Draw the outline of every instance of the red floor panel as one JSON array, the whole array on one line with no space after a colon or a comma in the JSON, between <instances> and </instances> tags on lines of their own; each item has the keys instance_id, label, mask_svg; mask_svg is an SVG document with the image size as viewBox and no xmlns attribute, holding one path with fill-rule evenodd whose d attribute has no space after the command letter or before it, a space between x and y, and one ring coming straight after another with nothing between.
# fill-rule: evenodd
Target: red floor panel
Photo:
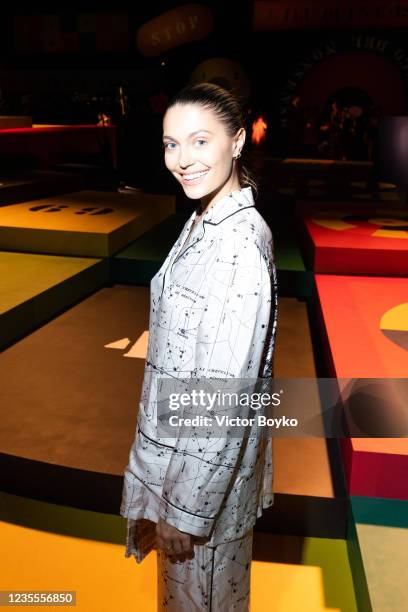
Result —
<instances>
[{"instance_id":1,"label":"red floor panel","mask_svg":"<svg viewBox=\"0 0 408 612\"><path fill-rule=\"evenodd\" d=\"M394 205L348 202L324 203L298 202L297 215L304 254L311 268L318 273L345 274L357 274L386 276L391 275L408 276L408 207L397 209Z\"/></svg>"}]
</instances>

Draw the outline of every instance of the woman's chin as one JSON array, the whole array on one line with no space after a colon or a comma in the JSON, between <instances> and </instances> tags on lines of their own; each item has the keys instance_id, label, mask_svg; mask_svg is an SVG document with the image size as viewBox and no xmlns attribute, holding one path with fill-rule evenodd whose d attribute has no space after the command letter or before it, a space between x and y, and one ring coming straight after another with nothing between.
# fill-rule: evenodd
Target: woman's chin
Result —
<instances>
[{"instance_id":1,"label":"woman's chin","mask_svg":"<svg viewBox=\"0 0 408 612\"><path fill-rule=\"evenodd\" d=\"M193 186L193 185L190 186L183 183L182 184L182 185L185 195L191 199L198 199L202 198L209 193L209 189L203 185L197 185Z\"/></svg>"},{"instance_id":2,"label":"woman's chin","mask_svg":"<svg viewBox=\"0 0 408 612\"><path fill-rule=\"evenodd\" d=\"M204 191L193 190L184 187L184 192L186 196L190 199L200 199L205 195Z\"/></svg>"}]
</instances>

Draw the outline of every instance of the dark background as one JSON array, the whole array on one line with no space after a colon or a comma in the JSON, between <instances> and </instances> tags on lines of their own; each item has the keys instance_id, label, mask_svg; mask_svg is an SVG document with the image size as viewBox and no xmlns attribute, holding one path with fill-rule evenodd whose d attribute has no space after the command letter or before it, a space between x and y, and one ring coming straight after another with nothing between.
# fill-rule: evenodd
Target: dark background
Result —
<instances>
[{"instance_id":1,"label":"dark background","mask_svg":"<svg viewBox=\"0 0 408 612\"><path fill-rule=\"evenodd\" d=\"M206 39L178 46L157 57L145 57L136 47L136 32L146 22L170 9L187 3L173 1L137 3L84 0L74 0L62 7L47 3L17 2L4 9L0 23L0 114L32 114L34 123L95 123L98 112L105 111L119 127L122 166L125 174L137 181L153 165L162 163L161 138L162 114L154 110L151 98L159 94L170 96L188 82L191 72L200 62L213 57L225 57L236 61L250 78L251 92L248 104L253 117L261 113L268 123L267 137L263 147L275 155L286 155L285 105L282 101L289 81L301 62L327 41L335 40L339 54L352 52L352 37L360 34L389 40L394 48L399 48L408 53L406 30L401 28L353 31L341 30L266 31L260 32L252 31L253 1L243 0L234 3L215 1L200 2L213 10L215 28ZM97 52L92 35L82 35L80 53L40 52L24 52L19 45L19 34L16 30L16 17L24 15L56 15L62 31L75 31L78 26L78 13L93 12L123 12L128 18L129 30L121 52ZM399 115L407 113L408 71L399 75L404 93L397 106ZM124 89L129 104L126 120L121 117L118 93L120 84ZM324 92L319 104L322 117L338 92L332 91L330 95ZM307 75L298 82L299 87L305 86ZM355 94L364 99L366 91ZM395 93L389 91L390 101ZM368 96L369 103L377 103ZM390 65L396 62L389 58ZM378 77L372 74L373 82Z\"/></svg>"}]
</instances>

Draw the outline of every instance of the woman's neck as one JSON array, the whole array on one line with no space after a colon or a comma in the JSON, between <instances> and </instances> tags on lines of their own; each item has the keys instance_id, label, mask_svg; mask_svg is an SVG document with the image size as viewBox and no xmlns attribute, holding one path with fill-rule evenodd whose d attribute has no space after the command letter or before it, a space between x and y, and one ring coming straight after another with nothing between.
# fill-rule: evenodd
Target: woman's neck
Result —
<instances>
[{"instance_id":1,"label":"woman's neck","mask_svg":"<svg viewBox=\"0 0 408 612\"><path fill-rule=\"evenodd\" d=\"M197 216L201 217L203 215L217 202L232 192L236 190L241 189L238 178L234 176L235 180L226 184L217 191L209 194L203 197L197 210Z\"/></svg>"}]
</instances>

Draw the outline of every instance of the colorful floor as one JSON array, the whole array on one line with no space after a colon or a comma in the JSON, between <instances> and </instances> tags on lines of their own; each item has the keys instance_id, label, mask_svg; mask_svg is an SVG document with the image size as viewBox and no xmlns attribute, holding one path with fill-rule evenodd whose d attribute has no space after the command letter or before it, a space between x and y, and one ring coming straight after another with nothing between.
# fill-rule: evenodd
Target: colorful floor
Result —
<instances>
[{"instance_id":1,"label":"colorful floor","mask_svg":"<svg viewBox=\"0 0 408 612\"><path fill-rule=\"evenodd\" d=\"M166 196L89 191L67 193L45 179L31 198L25 181L5 183L0 207L0 384L2 391L0 446L0 536L1 547L0 590L76 590L77 609L89 612L156 611L154 552L140 565L124 557L125 522L119 514L122 479L136 419L135 394L140 387L147 342L148 285L192 210L175 210L175 200ZM407 446L404 438L384 439L354 438L342 448L334 438L276 438L274 442L275 504L257 521L252 578L252 612L268 610L280 612L405 612L408 608L408 496L405 452L392 452L393 447ZM307 246L302 240L302 220L294 216L298 199L305 206L339 207L347 199L347 214L353 214L353 202L397 202L396 186L374 183L371 164L296 160L271 160L267 155L254 157L263 181L259 208L273 230L279 289L279 320L275 366L276 376L289 378L403 376L406 368L408 318L406 304L408 274L394 268L406 246L400 246L388 260L385 274L379 276L374 259L360 260L360 276L329 268L317 275L312 251L321 247L315 229ZM324 221L325 248L339 248L329 233L345 226ZM353 260L361 256L359 228L353 246ZM380 228L382 239L390 238L390 228Z\"/></svg>"}]
</instances>

